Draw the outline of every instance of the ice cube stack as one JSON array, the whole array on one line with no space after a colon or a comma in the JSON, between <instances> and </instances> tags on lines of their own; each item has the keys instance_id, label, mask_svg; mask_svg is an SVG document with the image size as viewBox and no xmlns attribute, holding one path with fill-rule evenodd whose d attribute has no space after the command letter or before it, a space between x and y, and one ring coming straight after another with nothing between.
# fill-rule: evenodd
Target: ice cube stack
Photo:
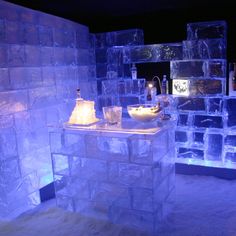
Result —
<instances>
[{"instance_id":1,"label":"ice cube stack","mask_svg":"<svg viewBox=\"0 0 236 236\"><path fill-rule=\"evenodd\" d=\"M168 122L161 129L156 126L157 132L152 133L140 134L135 130L133 132L127 133L122 129L116 132L79 130L61 129L55 129L51 131L50 136L54 180L57 203L59 207L85 215L108 220L118 224L126 225L148 231L153 232L157 231L160 223L166 215L171 205L169 201L174 188L175 166L175 162L174 127L172 122Z\"/></svg>"},{"instance_id":2,"label":"ice cube stack","mask_svg":"<svg viewBox=\"0 0 236 236\"><path fill-rule=\"evenodd\" d=\"M140 29L131 29L127 30L117 31L95 34L96 67L97 73L98 101L98 108L101 112L103 106L120 105L124 107L131 104L143 103L144 99L145 79L131 80L131 64L124 64L123 61L124 47L128 47L138 45L143 45L144 42L143 37L143 31Z\"/></svg>"},{"instance_id":3,"label":"ice cube stack","mask_svg":"<svg viewBox=\"0 0 236 236\"><path fill-rule=\"evenodd\" d=\"M200 22L187 24L187 40L183 42L183 60L175 60L171 61L171 77L173 84L173 90L176 95L175 98L178 114L178 126L176 132L176 143L178 151L178 157L177 161L181 161L191 163L198 163L206 165L210 165L221 166L232 160L233 155L236 162L235 155L230 151L234 149L231 144L224 146L230 138L234 139L233 131L229 131L235 125L230 114L233 114L233 98L225 97L226 85L226 69L227 63L226 58L227 36L227 25L225 21L215 21L211 22ZM187 87L181 87L181 81L187 81ZM187 96L181 95L184 91Z\"/></svg>"}]
</instances>

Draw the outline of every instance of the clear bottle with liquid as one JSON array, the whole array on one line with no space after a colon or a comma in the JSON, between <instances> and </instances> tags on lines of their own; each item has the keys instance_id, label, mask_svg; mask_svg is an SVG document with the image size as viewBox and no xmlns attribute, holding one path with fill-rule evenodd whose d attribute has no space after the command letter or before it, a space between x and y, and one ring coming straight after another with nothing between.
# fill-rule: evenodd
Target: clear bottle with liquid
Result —
<instances>
[{"instance_id":1,"label":"clear bottle with liquid","mask_svg":"<svg viewBox=\"0 0 236 236\"><path fill-rule=\"evenodd\" d=\"M163 77L161 85L161 94L168 94L169 92L169 87L167 77L166 75L163 75Z\"/></svg>"},{"instance_id":2,"label":"clear bottle with liquid","mask_svg":"<svg viewBox=\"0 0 236 236\"><path fill-rule=\"evenodd\" d=\"M133 79L137 79L137 68L135 64L133 62L131 69L131 78Z\"/></svg>"},{"instance_id":3,"label":"clear bottle with liquid","mask_svg":"<svg viewBox=\"0 0 236 236\"><path fill-rule=\"evenodd\" d=\"M81 96L81 92L79 88L75 91L77 91L77 99L75 100L83 100Z\"/></svg>"}]
</instances>

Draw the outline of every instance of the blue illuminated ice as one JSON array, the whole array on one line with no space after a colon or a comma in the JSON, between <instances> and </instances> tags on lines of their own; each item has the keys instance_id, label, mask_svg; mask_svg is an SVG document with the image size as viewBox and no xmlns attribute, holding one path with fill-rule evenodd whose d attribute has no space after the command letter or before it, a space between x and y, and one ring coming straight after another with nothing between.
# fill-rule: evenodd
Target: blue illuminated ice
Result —
<instances>
[{"instance_id":1,"label":"blue illuminated ice","mask_svg":"<svg viewBox=\"0 0 236 236\"><path fill-rule=\"evenodd\" d=\"M177 107L179 111L205 111L205 99L201 97L177 97L175 98L177 106Z\"/></svg>"},{"instance_id":2,"label":"blue illuminated ice","mask_svg":"<svg viewBox=\"0 0 236 236\"><path fill-rule=\"evenodd\" d=\"M184 60L189 59L225 59L226 57L226 41L223 39L206 39L202 40L191 40L183 41L183 58Z\"/></svg>"},{"instance_id":3,"label":"blue illuminated ice","mask_svg":"<svg viewBox=\"0 0 236 236\"><path fill-rule=\"evenodd\" d=\"M218 116L202 115L195 115L194 117L193 126L196 128L217 128L222 129L223 127L223 120L222 116Z\"/></svg>"},{"instance_id":4,"label":"blue illuminated ice","mask_svg":"<svg viewBox=\"0 0 236 236\"><path fill-rule=\"evenodd\" d=\"M95 36L95 44L96 48L103 48L115 46L134 45L141 45L144 43L143 34L143 30L139 29L131 29L127 30L124 30L108 32L100 33L96 33Z\"/></svg>"},{"instance_id":5,"label":"blue illuminated ice","mask_svg":"<svg viewBox=\"0 0 236 236\"><path fill-rule=\"evenodd\" d=\"M222 163L222 158L223 140L223 135L218 133L219 134L210 133L212 134L206 134L206 138L205 136L206 142L205 140L206 150L205 158L206 160L221 161Z\"/></svg>"},{"instance_id":6,"label":"blue illuminated ice","mask_svg":"<svg viewBox=\"0 0 236 236\"><path fill-rule=\"evenodd\" d=\"M179 80L173 80L172 84L173 88L173 94L177 95L190 96L210 96L225 95L225 78L220 79L204 78L195 78L189 77L191 78L187 78Z\"/></svg>"},{"instance_id":7,"label":"blue illuminated ice","mask_svg":"<svg viewBox=\"0 0 236 236\"><path fill-rule=\"evenodd\" d=\"M223 97L209 97L207 103L207 109L208 113L217 114L215 115L219 114L222 114L223 108L224 99L221 98Z\"/></svg>"},{"instance_id":8,"label":"blue illuminated ice","mask_svg":"<svg viewBox=\"0 0 236 236\"><path fill-rule=\"evenodd\" d=\"M139 63L156 62L178 60L182 59L182 44L180 43L172 43L168 44L158 44L148 45L136 46L124 47L124 63L130 64L131 63Z\"/></svg>"},{"instance_id":9,"label":"blue illuminated ice","mask_svg":"<svg viewBox=\"0 0 236 236\"><path fill-rule=\"evenodd\" d=\"M178 142L183 143L187 143L188 141L188 132L184 131L176 130L175 135L175 141Z\"/></svg>"},{"instance_id":10,"label":"blue illuminated ice","mask_svg":"<svg viewBox=\"0 0 236 236\"><path fill-rule=\"evenodd\" d=\"M187 126L188 124L188 117L189 119L188 114L183 114L179 113L178 115L177 124L179 126Z\"/></svg>"},{"instance_id":11,"label":"blue illuminated ice","mask_svg":"<svg viewBox=\"0 0 236 236\"><path fill-rule=\"evenodd\" d=\"M170 129L174 127L171 125L153 135L144 135L133 132L129 133L100 131L101 132L92 132L84 130L56 129L51 131L50 136L50 140L52 147L52 151L53 169L57 202L58 206L71 211L76 211L83 215L104 219L124 225L128 223L132 227L145 229L150 232L155 232L159 226L158 223L164 218L163 208L167 203L168 197L173 190L174 186L174 163L175 153L173 132ZM67 148L71 149L72 148L73 152L67 152ZM80 143L86 146L81 147ZM77 144L80 147L76 149ZM128 222L124 221L128 218Z\"/></svg>"},{"instance_id":12,"label":"blue illuminated ice","mask_svg":"<svg viewBox=\"0 0 236 236\"><path fill-rule=\"evenodd\" d=\"M226 99L225 100L225 111L228 116L227 123L227 128L235 128L236 126L236 107L235 98L231 97L230 97Z\"/></svg>"},{"instance_id":13,"label":"blue illuminated ice","mask_svg":"<svg viewBox=\"0 0 236 236\"><path fill-rule=\"evenodd\" d=\"M171 61L171 75L170 75L172 79L191 78L207 77L214 78L225 78L226 74L226 60L221 59L223 60L181 60Z\"/></svg>"},{"instance_id":14,"label":"blue illuminated ice","mask_svg":"<svg viewBox=\"0 0 236 236\"><path fill-rule=\"evenodd\" d=\"M204 158L204 150L192 148L179 147L178 149L177 156L179 158L186 158L191 160L192 159L198 159L203 160Z\"/></svg>"},{"instance_id":15,"label":"blue illuminated ice","mask_svg":"<svg viewBox=\"0 0 236 236\"><path fill-rule=\"evenodd\" d=\"M208 39L219 38L226 39L227 37L227 25L226 21L209 21L207 22L200 22L188 23L187 26L187 38L188 40L203 39Z\"/></svg>"}]
</instances>

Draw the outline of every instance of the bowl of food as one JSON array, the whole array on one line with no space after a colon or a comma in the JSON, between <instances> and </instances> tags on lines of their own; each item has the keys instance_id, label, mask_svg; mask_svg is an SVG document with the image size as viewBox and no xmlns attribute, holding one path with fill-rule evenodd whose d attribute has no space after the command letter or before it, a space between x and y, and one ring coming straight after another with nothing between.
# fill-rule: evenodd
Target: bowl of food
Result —
<instances>
[{"instance_id":1,"label":"bowl of food","mask_svg":"<svg viewBox=\"0 0 236 236\"><path fill-rule=\"evenodd\" d=\"M137 121L144 122L150 122L154 121L161 115L162 111L160 105L152 104L137 104L133 105L128 105L127 108L128 113L130 116L132 118Z\"/></svg>"}]
</instances>

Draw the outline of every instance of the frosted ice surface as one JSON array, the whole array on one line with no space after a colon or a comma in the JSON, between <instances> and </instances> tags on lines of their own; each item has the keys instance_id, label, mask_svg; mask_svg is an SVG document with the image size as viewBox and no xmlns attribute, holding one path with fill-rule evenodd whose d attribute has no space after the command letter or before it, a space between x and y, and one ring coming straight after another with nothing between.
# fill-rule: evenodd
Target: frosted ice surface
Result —
<instances>
[{"instance_id":1,"label":"frosted ice surface","mask_svg":"<svg viewBox=\"0 0 236 236\"><path fill-rule=\"evenodd\" d=\"M153 152L152 145L152 141L147 139L132 139L130 140L131 156L131 160L132 162L141 163L147 163L150 161L151 164L153 160Z\"/></svg>"},{"instance_id":2,"label":"frosted ice surface","mask_svg":"<svg viewBox=\"0 0 236 236\"><path fill-rule=\"evenodd\" d=\"M205 111L205 102L204 98L198 97L177 97L175 98L177 105L177 107L179 111Z\"/></svg>"},{"instance_id":3,"label":"frosted ice surface","mask_svg":"<svg viewBox=\"0 0 236 236\"><path fill-rule=\"evenodd\" d=\"M187 26L187 38L188 40L203 39L222 38L225 39L227 38L227 25L226 21L211 21L207 22L202 22L188 23Z\"/></svg>"},{"instance_id":4,"label":"frosted ice surface","mask_svg":"<svg viewBox=\"0 0 236 236\"><path fill-rule=\"evenodd\" d=\"M114 46L133 45L142 45L144 42L143 30L139 29L131 29L127 30L115 31L110 32L100 33L95 34L95 46L98 48L110 47Z\"/></svg>"},{"instance_id":5,"label":"frosted ice surface","mask_svg":"<svg viewBox=\"0 0 236 236\"><path fill-rule=\"evenodd\" d=\"M222 114L223 108L223 99L221 98L212 98L212 97L208 99L207 105L208 111L209 113Z\"/></svg>"},{"instance_id":6,"label":"frosted ice surface","mask_svg":"<svg viewBox=\"0 0 236 236\"><path fill-rule=\"evenodd\" d=\"M203 40L191 40L183 41L183 58L184 60L189 59L222 59L226 58L226 41L223 39L207 39Z\"/></svg>"},{"instance_id":7,"label":"frosted ice surface","mask_svg":"<svg viewBox=\"0 0 236 236\"><path fill-rule=\"evenodd\" d=\"M223 128L223 120L221 116L215 116L199 115L195 115L194 117L193 126L196 128Z\"/></svg>"},{"instance_id":8,"label":"frosted ice surface","mask_svg":"<svg viewBox=\"0 0 236 236\"><path fill-rule=\"evenodd\" d=\"M178 129L175 133L175 141L178 142L184 143L188 142L188 133L183 131L178 131Z\"/></svg>"},{"instance_id":9,"label":"frosted ice surface","mask_svg":"<svg viewBox=\"0 0 236 236\"><path fill-rule=\"evenodd\" d=\"M187 96L209 96L224 95L225 93L225 78L219 79L203 78L199 77L201 78L187 78L179 80L180 79L174 79L172 82L173 93L174 95Z\"/></svg>"},{"instance_id":10,"label":"frosted ice surface","mask_svg":"<svg viewBox=\"0 0 236 236\"><path fill-rule=\"evenodd\" d=\"M227 161L231 162L236 163L236 152L226 152L225 157L225 161Z\"/></svg>"},{"instance_id":11,"label":"frosted ice surface","mask_svg":"<svg viewBox=\"0 0 236 236\"><path fill-rule=\"evenodd\" d=\"M119 98L120 104L123 108L127 108L128 105L141 104L143 104L145 100L144 96L134 95L129 95L125 96L120 96Z\"/></svg>"},{"instance_id":12,"label":"frosted ice surface","mask_svg":"<svg viewBox=\"0 0 236 236\"><path fill-rule=\"evenodd\" d=\"M133 188L132 191L133 204L133 208L136 210L141 210L145 211L152 212L156 210L157 210L157 204L154 203L153 194L152 190L150 189L145 189Z\"/></svg>"},{"instance_id":13,"label":"frosted ice surface","mask_svg":"<svg viewBox=\"0 0 236 236\"><path fill-rule=\"evenodd\" d=\"M117 95L118 93L118 81L116 80L106 80L102 81L102 94L105 95Z\"/></svg>"},{"instance_id":14,"label":"frosted ice surface","mask_svg":"<svg viewBox=\"0 0 236 236\"><path fill-rule=\"evenodd\" d=\"M67 175L69 174L69 163L68 156L57 154L53 154L52 157L52 162L54 174Z\"/></svg>"},{"instance_id":15,"label":"frosted ice surface","mask_svg":"<svg viewBox=\"0 0 236 236\"><path fill-rule=\"evenodd\" d=\"M171 44L158 44L148 45L138 46L124 47L124 63L128 64L133 63L139 63L156 62L178 60L182 59L182 44L180 43L175 43Z\"/></svg>"},{"instance_id":16,"label":"frosted ice surface","mask_svg":"<svg viewBox=\"0 0 236 236\"><path fill-rule=\"evenodd\" d=\"M78 168L79 176L84 179L89 180L103 181L107 180L107 165L106 161L89 158L81 158L81 165L79 169Z\"/></svg>"},{"instance_id":17,"label":"frosted ice surface","mask_svg":"<svg viewBox=\"0 0 236 236\"><path fill-rule=\"evenodd\" d=\"M227 127L230 128L235 127L236 125L236 106L235 99L233 98L229 98L225 100L225 110L227 115L228 113Z\"/></svg>"},{"instance_id":18,"label":"frosted ice surface","mask_svg":"<svg viewBox=\"0 0 236 236\"><path fill-rule=\"evenodd\" d=\"M177 157L180 158L198 159L202 159L203 161L204 157L204 151L199 149L190 148L186 148L180 147L178 149Z\"/></svg>"},{"instance_id":19,"label":"frosted ice surface","mask_svg":"<svg viewBox=\"0 0 236 236\"><path fill-rule=\"evenodd\" d=\"M220 78L224 78L226 75L226 60L222 59L223 60L181 60L171 61L170 68L171 66L171 73L170 78L175 79L201 77Z\"/></svg>"},{"instance_id":20,"label":"frosted ice surface","mask_svg":"<svg viewBox=\"0 0 236 236\"><path fill-rule=\"evenodd\" d=\"M206 134L205 140L206 139L205 143L206 147L206 159L209 160L220 161L222 160L222 156L223 140L223 136L220 134Z\"/></svg>"},{"instance_id":21,"label":"frosted ice surface","mask_svg":"<svg viewBox=\"0 0 236 236\"><path fill-rule=\"evenodd\" d=\"M193 144L193 145L197 146L200 145L198 146L203 146L204 144L204 140L205 142L204 137L204 133L198 132L193 132L192 140Z\"/></svg>"},{"instance_id":22,"label":"frosted ice surface","mask_svg":"<svg viewBox=\"0 0 236 236\"><path fill-rule=\"evenodd\" d=\"M128 159L129 152L128 141L126 138L108 137L98 137L97 140L97 146L96 150L94 154L95 155L98 157L104 158L109 160L114 159L123 160ZM88 146L87 152L90 147ZM92 143L95 145L96 145L96 143Z\"/></svg>"},{"instance_id":23,"label":"frosted ice surface","mask_svg":"<svg viewBox=\"0 0 236 236\"><path fill-rule=\"evenodd\" d=\"M93 181L90 185L91 191L91 199L100 202L105 202L108 206L120 198L125 198L130 199L130 195L129 190L126 186L108 183L94 182ZM130 207L131 206L127 204L126 207ZM128 203L128 202L129 201L125 202Z\"/></svg>"},{"instance_id":24,"label":"frosted ice surface","mask_svg":"<svg viewBox=\"0 0 236 236\"><path fill-rule=\"evenodd\" d=\"M236 147L236 135L227 135L224 140L224 145L229 146Z\"/></svg>"},{"instance_id":25,"label":"frosted ice surface","mask_svg":"<svg viewBox=\"0 0 236 236\"><path fill-rule=\"evenodd\" d=\"M120 105L119 97L118 96L108 95L102 95L98 96L98 108L101 112L103 110L101 109L105 106L109 106Z\"/></svg>"},{"instance_id":26,"label":"frosted ice surface","mask_svg":"<svg viewBox=\"0 0 236 236\"><path fill-rule=\"evenodd\" d=\"M150 188L152 185L152 177L151 166L148 166L129 163L114 163L114 162L109 165L109 179L114 182L116 182L127 185L137 186Z\"/></svg>"},{"instance_id":27,"label":"frosted ice surface","mask_svg":"<svg viewBox=\"0 0 236 236\"><path fill-rule=\"evenodd\" d=\"M180 126L187 126L188 124L188 114L181 114L181 112L178 116L177 125Z\"/></svg>"},{"instance_id":28,"label":"frosted ice surface","mask_svg":"<svg viewBox=\"0 0 236 236\"><path fill-rule=\"evenodd\" d=\"M0 129L0 161L3 160L7 159L10 157L14 157L18 155L17 146L17 141L16 134L14 130L15 129L10 128L8 129Z\"/></svg>"}]
</instances>

